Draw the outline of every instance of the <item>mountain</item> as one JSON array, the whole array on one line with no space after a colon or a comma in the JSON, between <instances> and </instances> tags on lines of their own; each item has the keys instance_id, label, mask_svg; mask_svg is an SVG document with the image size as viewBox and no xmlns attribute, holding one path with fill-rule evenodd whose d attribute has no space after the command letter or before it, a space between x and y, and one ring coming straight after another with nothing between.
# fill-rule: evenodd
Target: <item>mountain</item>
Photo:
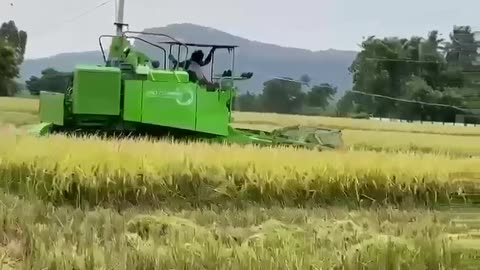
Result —
<instances>
[{"instance_id":1,"label":"mountain","mask_svg":"<svg viewBox=\"0 0 480 270\"><path fill-rule=\"evenodd\" d=\"M34 59L26 59L22 65L20 72L20 76L22 81L27 80L32 76L39 76L44 69L51 67L56 69L60 71L71 71L76 64L104 64L103 60L102 55L100 51L89 51L85 52L71 53L66 53L55 55L50 57Z\"/></svg>"},{"instance_id":2,"label":"mountain","mask_svg":"<svg viewBox=\"0 0 480 270\"><path fill-rule=\"evenodd\" d=\"M352 79L348 69L357 54L355 51L341 51L337 50L313 51L303 49L284 47L250 40L215 29L192 24L172 24L164 27L144 29L145 32L162 33L173 36L183 42L238 45L235 62L236 74L243 72L254 72L252 80L238 83L239 88L244 91L260 92L263 88L263 82L274 77L289 77L297 79L304 74L308 74L311 78L313 83L331 83L339 88L339 96L352 85ZM32 59L26 60L21 68L21 77L24 81L33 75L38 76L43 69L50 67L63 71L71 71L76 64L102 64L103 60L100 51L92 51L88 52L59 54L48 58ZM218 50L215 55L215 74L229 68L230 58L225 51ZM136 40L135 44L138 48L145 49L145 53L149 56L159 60L163 60L163 54L161 50ZM139 36L146 40L155 42L161 40L150 36Z\"/></svg>"}]
</instances>

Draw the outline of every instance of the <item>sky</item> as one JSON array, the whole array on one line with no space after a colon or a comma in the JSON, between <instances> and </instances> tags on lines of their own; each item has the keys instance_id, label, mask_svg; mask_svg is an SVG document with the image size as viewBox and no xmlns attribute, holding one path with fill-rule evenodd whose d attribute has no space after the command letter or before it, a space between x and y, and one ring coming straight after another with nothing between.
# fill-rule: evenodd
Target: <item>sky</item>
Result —
<instances>
[{"instance_id":1,"label":"sky","mask_svg":"<svg viewBox=\"0 0 480 270\"><path fill-rule=\"evenodd\" d=\"M191 23L215 28L239 36L253 40L285 46L316 50L336 49L345 50L357 50L363 38L372 35L409 37L413 35L425 36L431 29L439 30L446 39L454 25L470 25L475 29L480 30L480 0L401 0L298 0L292 1L278 0L133 0L126 0L125 20L130 26L130 30L141 30L152 27L159 27L174 23ZM0 0L0 22L14 20L19 28L28 32L29 37L26 54L26 58L39 58L67 52L76 52L99 49L98 35L114 33L115 1L113 0L98 8L94 8L108 0Z\"/></svg>"}]
</instances>

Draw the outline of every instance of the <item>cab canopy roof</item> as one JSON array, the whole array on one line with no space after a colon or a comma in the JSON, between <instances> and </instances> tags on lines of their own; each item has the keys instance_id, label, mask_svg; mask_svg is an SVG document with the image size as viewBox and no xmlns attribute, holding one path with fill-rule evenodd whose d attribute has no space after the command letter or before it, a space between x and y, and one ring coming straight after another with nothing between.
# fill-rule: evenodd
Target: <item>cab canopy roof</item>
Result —
<instances>
[{"instance_id":1,"label":"cab canopy roof","mask_svg":"<svg viewBox=\"0 0 480 270\"><path fill-rule=\"evenodd\" d=\"M231 49L236 48L239 46L237 45L227 45L209 44L191 43L185 43L173 41L166 41L162 42L159 42L159 44L179 45L180 45L192 47L202 47L207 48L226 49Z\"/></svg>"}]
</instances>

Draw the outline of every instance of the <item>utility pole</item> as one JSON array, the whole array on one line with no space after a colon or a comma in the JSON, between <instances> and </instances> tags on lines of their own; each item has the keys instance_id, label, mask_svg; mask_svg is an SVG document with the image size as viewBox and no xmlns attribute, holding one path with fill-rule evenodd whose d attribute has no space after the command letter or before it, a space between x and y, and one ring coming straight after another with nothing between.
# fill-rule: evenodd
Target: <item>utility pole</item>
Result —
<instances>
[{"instance_id":1,"label":"utility pole","mask_svg":"<svg viewBox=\"0 0 480 270\"><path fill-rule=\"evenodd\" d=\"M124 23L124 18L125 0L115 0L115 4L116 8L114 23L116 30L116 36L112 40L110 47L108 59L107 63L111 66L118 66L121 58L124 43L123 36L123 29L127 24Z\"/></svg>"},{"instance_id":2,"label":"utility pole","mask_svg":"<svg viewBox=\"0 0 480 270\"><path fill-rule=\"evenodd\" d=\"M124 16L125 0L118 0L117 12L116 17L116 23L115 21L116 29L116 35L119 36L119 37L123 35L123 26L125 26L124 21Z\"/></svg>"}]
</instances>

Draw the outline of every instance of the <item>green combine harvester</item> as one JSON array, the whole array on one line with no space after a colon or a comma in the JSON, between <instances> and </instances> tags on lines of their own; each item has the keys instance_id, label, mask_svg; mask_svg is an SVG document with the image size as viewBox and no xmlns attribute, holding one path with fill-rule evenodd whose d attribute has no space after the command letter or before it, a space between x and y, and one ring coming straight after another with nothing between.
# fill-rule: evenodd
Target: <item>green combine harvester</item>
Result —
<instances>
[{"instance_id":1,"label":"green combine harvester","mask_svg":"<svg viewBox=\"0 0 480 270\"><path fill-rule=\"evenodd\" d=\"M44 91L40 93L40 123L32 128L31 132L40 135L46 135L54 133L90 133L135 134L151 136L168 136L221 143L250 144L269 146L295 146L313 149L336 149L343 146L341 131L298 126L279 129L269 132L247 129L236 129L231 126L233 100L236 92L235 81L250 79L253 74L245 73L240 76L234 76L235 52L237 46L187 43L181 42L165 34L124 31L123 14L124 0L120 0L117 10L116 35L102 35L99 40L105 64L100 66L96 65L80 65L75 68L69 88L63 93L59 93ZM231 56L231 69L217 76L213 72L214 58L212 54L210 82L205 82L197 79L194 72L182 68L179 61L189 59L188 54L192 47L208 48L218 50L226 50ZM158 50L163 61L152 60L133 46L128 39L133 39ZM131 34L167 39L167 41L152 42ZM102 42L104 38L112 38L107 56ZM176 49L176 61L166 61L173 57L172 52ZM182 48L186 51L183 57Z\"/></svg>"}]
</instances>

